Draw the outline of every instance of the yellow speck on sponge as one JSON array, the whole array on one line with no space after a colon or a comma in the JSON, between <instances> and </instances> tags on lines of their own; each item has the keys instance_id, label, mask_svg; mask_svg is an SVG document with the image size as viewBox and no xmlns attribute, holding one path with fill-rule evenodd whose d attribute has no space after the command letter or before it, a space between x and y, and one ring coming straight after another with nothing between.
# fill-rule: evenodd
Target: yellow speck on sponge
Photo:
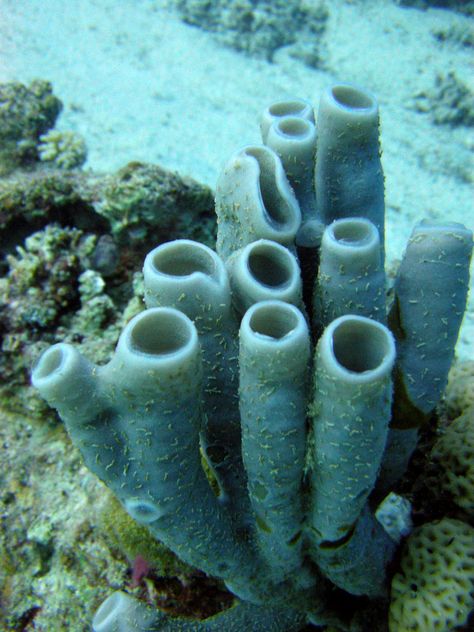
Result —
<instances>
[{"instance_id":1,"label":"yellow speck on sponge","mask_svg":"<svg viewBox=\"0 0 474 632\"><path fill-rule=\"evenodd\" d=\"M439 467L439 484L443 490L450 494L454 502L471 516L474 516L474 406L452 422L447 428L445 433L436 443L432 450L431 457L434 463Z\"/></svg>"},{"instance_id":2,"label":"yellow speck on sponge","mask_svg":"<svg viewBox=\"0 0 474 632\"><path fill-rule=\"evenodd\" d=\"M406 632L410 631L423 632L450 632L457 626L465 624L471 611L474 607L474 528L458 520L445 518L439 521L428 523L416 529L408 539L403 552L399 572L394 575L392 582L389 627L390 632Z\"/></svg>"}]
</instances>

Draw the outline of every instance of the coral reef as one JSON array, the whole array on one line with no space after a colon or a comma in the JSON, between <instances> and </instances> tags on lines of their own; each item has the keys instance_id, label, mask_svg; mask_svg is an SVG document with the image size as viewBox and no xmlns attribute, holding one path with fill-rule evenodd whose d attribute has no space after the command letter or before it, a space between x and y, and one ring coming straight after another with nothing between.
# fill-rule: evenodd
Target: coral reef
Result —
<instances>
[{"instance_id":1,"label":"coral reef","mask_svg":"<svg viewBox=\"0 0 474 632\"><path fill-rule=\"evenodd\" d=\"M474 517L474 409L472 406L451 423L447 428L444 434L436 443L431 453L431 457L437 467L438 473L438 483L443 491L449 494L457 505L463 509L469 516Z\"/></svg>"},{"instance_id":2,"label":"coral reef","mask_svg":"<svg viewBox=\"0 0 474 632\"><path fill-rule=\"evenodd\" d=\"M410 630L417 632L433 631L438 632L449 632L467 623L474 606L474 528L467 524L458 520L446 518L436 522L428 523L416 529L409 537L404 547L399 569L392 581L392 599L390 607L389 624L390 632L403 632Z\"/></svg>"},{"instance_id":3,"label":"coral reef","mask_svg":"<svg viewBox=\"0 0 474 632\"><path fill-rule=\"evenodd\" d=\"M52 94L52 85L48 81L35 80L27 87L20 83L12 83L0 84L0 175L4 175L12 171L19 166L28 166L38 162L40 137L53 127L62 108L62 102Z\"/></svg>"},{"instance_id":4,"label":"coral reef","mask_svg":"<svg viewBox=\"0 0 474 632\"><path fill-rule=\"evenodd\" d=\"M461 362L456 362L452 367L449 373L445 396L445 403L449 417L453 419L470 409L474 409L474 359Z\"/></svg>"},{"instance_id":5,"label":"coral reef","mask_svg":"<svg viewBox=\"0 0 474 632\"><path fill-rule=\"evenodd\" d=\"M5 263L6 254L15 254L17 246L22 244L29 235L44 228L50 223L54 222L63 227L73 227L86 230L91 233L101 233L110 230L106 220L98 215L94 209L95 188L96 176L86 175L81 172L67 172L38 168L33 171L18 171L8 177L0 180L0 268L3 274L9 268Z\"/></svg>"},{"instance_id":6,"label":"coral reef","mask_svg":"<svg viewBox=\"0 0 474 632\"><path fill-rule=\"evenodd\" d=\"M152 245L176 236L185 236L208 243L214 243L214 219L212 215L213 199L210 189L197 183L193 180L165 170L158 166L139 163L130 163L111 177L104 178L101 199L95 202L96 211L108 220L112 234L119 244L125 243L140 244L142 256Z\"/></svg>"},{"instance_id":7,"label":"coral reef","mask_svg":"<svg viewBox=\"0 0 474 632\"><path fill-rule=\"evenodd\" d=\"M109 492L82 465L80 455L71 446L61 425L38 424L26 417L8 413L3 408L0 412L0 438L4 450L0 472L0 507L2 518L0 526L0 600L0 629L7 631L34 629L43 632L61 630L85 632L91 603L97 607L106 597L110 585L121 586L127 583L127 563L123 556L111 551L98 525L98 516Z\"/></svg>"},{"instance_id":8,"label":"coral reef","mask_svg":"<svg viewBox=\"0 0 474 632\"><path fill-rule=\"evenodd\" d=\"M282 47L291 47L292 54L311 66L318 66L320 62L320 40L325 28L328 12L322 2L311 3L300 0L287 1L249 0L208 2L204 0L176 0L175 5L183 21L216 34L220 42L235 49L257 57L263 57L271 61L276 51Z\"/></svg>"},{"instance_id":9,"label":"coral reef","mask_svg":"<svg viewBox=\"0 0 474 632\"><path fill-rule=\"evenodd\" d=\"M397 4L404 6L425 9L432 7L433 8L438 8L449 9L463 13L467 15L474 15L474 2L471 0L396 0Z\"/></svg>"},{"instance_id":10,"label":"coral reef","mask_svg":"<svg viewBox=\"0 0 474 632\"><path fill-rule=\"evenodd\" d=\"M471 128L474 124L474 116L473 95L472 91L463 81L459 79L454 71L443 76L439 74L435 80L435 85L431 91L418 93L415 97L415 107L418 111L429 113L434 123L438 125L447 125L453 127L462 125Z\"/></svg>"},{"instance_id":11,"label":"coral reef","mask_svg":"<svg viewBox=\"0 0 474 632\"><path fill-rule=\"evenodd\" d=\"M160 241L189 235L206 243L214 242L215 222L212 212L213 198L209 188L153 165L131 163L114 174L99 175L78 170L82 149L75 144L56 155L51 165L41 162L40 153L46 151L50 143L57 144L65 134L50 130L61 107L59 99L53 95L50 83L37 81L27 88L21 84L1 84L0 89L4 101L0 106L2 132L5 137L1 156L6 165L28 166L0 178L0 310L1 318L0 401L3 408L17 411L28 410L29 415L40 416L44 409L28 386L28 375L32 358L30 351L65 338L83 343L98 362L108 358L115 342L123 313L133 296L133 286L140 284L133 274L146 252ZM19 145L32 148L27 162L19 160ZM138 310L131 303L128 316Z\"/></svg>"},{"instance_id":12,"label":"coral reef","mask_svg":"<svg viewBox=\"0 0 474 632\"><path fill-rule=\"evenodd\" d=\"M227 162L216 188L217 252L189 238L165 243L147 254L144 267L146 309L127 322L110 363L97 367L67 341L49 347L35 363L31 379L47 402L57 409L88 467L112 489L130 515L186 562L223 581L235 598L231 607L198 623L165 614L122 592L116 592L101 605L92 622L96 632L105 632L123 624L137 629L295 631L307 624L333 624L344 630L380 629L387 615L388 573L399 538L410 526L404 501L391 504L389 534L375 517L378 500L402 478L417 442L419 429L432 417L445 387L466 300L473 234L460 224L418 223L413 232L395 280L392 303L385 306L383 177L380 160L378 107L373 94L343 83L324 92L319 109L317 148L312 108L299 99L273 103L261 118L263 145L247 146ZM461 523L459 544L471 547L470 527ZM469 606L468 586L463 574L460 597L463 610ZM449 573L438 576L441 592L452 579ZM440 535L451 544L453 522ZM402 524L396 536L390 526Z\"/></svg>"},{"instance_id":13,"label":"coral reef","mask_svg":"<svg viewBox=\"0 0 474 632\"><path fill-rule=\"evenodd\" d=\"M28 381L28 367L32 359L29 350L48 341L55 340L54 334L64 315L78 310L83 302L78 279L85 267L85 261L94 248L94 237L84 235L80 230L73 228L62 228L52 223L43 230L29 236L23 247L19 247L16 256L8 255L6 262L9 268L8 274L0 280L1 348L0 370L2 377L1 397L3 406L10 410L27 410L41 412L42 408L35 405L30 392L18 388ZM105 319L101 319L100 325L105 324Z\"/></svg>"},{"instance_id":14,"label":"coral reef","mask_svg":"<svg viewBox=\"0 0 474 632\"><path fill-rule=\"evenodd\" d=\"M40 160L44 162L50 163L59 168L68 169L79 168L85 163L87 156L87 149L84 139L77 133L67 131L63 132L53 130L40 137L40 143L38 147Z\"/></svg>"}]
</instances>

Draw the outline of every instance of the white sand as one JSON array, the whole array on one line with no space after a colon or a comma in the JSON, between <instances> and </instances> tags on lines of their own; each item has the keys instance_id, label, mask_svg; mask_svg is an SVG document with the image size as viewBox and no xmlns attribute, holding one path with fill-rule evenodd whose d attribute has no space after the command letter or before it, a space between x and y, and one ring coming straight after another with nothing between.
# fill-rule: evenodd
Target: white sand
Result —
<instances>
[{"instance_id":1,"label":"white sand","mask_svg":"<svg viewBox=\"0 0 474 632\"><path fill-rule=\"evenodd\" d=\"M49 79L65 107L58 127L82 132L89 149L88 167L99 171L116 169L131 160L156 162L214 186L218 173L227 158L242 144L259 141L257 118L259 111L273 100L292 95L308 98L317 104L319 92L332 81L341 80L361 84L376 93L381 104L383 157L387 197L387 252L390 260L401 254L414 222L424 217L460 221L474 229L473 187L458 177L460 166L466 171L472 164L473 135L466 129L432 125L428 116L409 108L416 92L433 86L436 75L454 70L461 81L470 82L469 48L438 42L431 32L437 27L465 23L467 18L445 10L421 11L397 7L391 0L326 0L331 14L325 38L328 71L311 70L279 50L274 63L251 59L218 45L210 35L181 23L165 6L165 0L0 0L0 81ZM459 357L474 357L474 298L472 294L458 346Z\"/></svg>"}]
</instances>

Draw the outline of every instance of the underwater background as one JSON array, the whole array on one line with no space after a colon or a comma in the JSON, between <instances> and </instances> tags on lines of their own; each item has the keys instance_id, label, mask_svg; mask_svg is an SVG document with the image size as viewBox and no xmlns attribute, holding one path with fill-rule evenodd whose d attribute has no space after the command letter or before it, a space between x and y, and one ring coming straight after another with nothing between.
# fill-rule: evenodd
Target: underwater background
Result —
<instances>
[{"instance_id":1,"label":"underwater background","mask_svg":"<svg viewBox=\"0 0 474 632\"><path fill-rule=\"evenodd\" d=\"M226 602L227 597L150 541L146 564L141 543L145 533L133 527L104 487L85 467L54 415L29 387L28 369L36 356L51 342L65 338L92 349L98 361L107 359L124 320L137 311L141 295L140 261L147 247L181 235L213 243L212 190L227 159L240 146L259 142L258 114L271 102L298 96L317 105L322 89L337 81L360 85L374 93L380 103L382 159L385 176L387 266L400 259L414 224L423 218L459 222L474 230L473 167L474 129L474 3L467 0L275 0L220 0L214 3L197 0L0 0L0 84L22 83L31 90L17 91L23 99L53 99L46 86L30 83L40 79L51 83L57 101L39 109L39 116L49 116L50 128L67 135L41 139L24 164L6 166L0 176L0 304L2 347L0 401L1 460L0 465L0 630L90 630L91 614L111 590L127 586L175 612L198 615ZM463 362L465 401L474 401L474 295L471 291L456 350L457 361ZM124 227L121 218L124 196L130 209L159 201L162 224L157 227L144 213ZM117 244L125 244L121 252L106 239L100 242L101 222L91 211L99 209L113 224ZM453 514L451 499L444 497L437 508L420 507L420 521ZM427 436L410 485L423 473L423 464L437 437ZM445 423L465 409L457 402L439 414ZM65 137L73 157L59 159ZM159 583L159 574L187 579ZM181 220L170 222L169 213L178 207ZM426 492L425 480L416 489Z\"/></svg>"}]
</instances>

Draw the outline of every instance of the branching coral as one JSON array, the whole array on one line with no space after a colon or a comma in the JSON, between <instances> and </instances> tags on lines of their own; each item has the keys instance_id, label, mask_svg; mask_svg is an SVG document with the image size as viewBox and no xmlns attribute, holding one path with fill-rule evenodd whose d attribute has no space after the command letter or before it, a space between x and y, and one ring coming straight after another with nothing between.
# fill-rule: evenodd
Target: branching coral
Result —
<instances>
[{"instance_id":1,"label":"branching coral","mask_svg":"<svg viewBox=\"0 0 474 632\"><path fill-rule=\"evenodd\" d=\"M39 137L41 142L38 148L41 161L53 164L59 168L66 169L71 169L81 167L87 159L87 150L85 142L80 134L68 131L62 132L57 130L53 130Z\"/></svg>"},{"instance_id":2,"label":"branching coral","mask_svg":"<svg viewBox=\"0 0 474 632\"><path fill-rule=\"evenodd\" d=\"M11 172L15 167L30 165L38 160L38 147L40 136L53 127L62 107L61 101L53 95L51 83L45 81L35 80L27 87L19 83L10 83L0 84L0 174L4 175Z\"/></svg>"},{"instance_id":3,"label":"branching coral","mask_svg":"<svg viewBox=\"0 0 474 632\"><path fill-rule=\"evenodd\" d=\"M417 427L430 416L444 389L466 300L472 233L460 224L435 225L424 221L414 229L396 280L393 303L387 316L384 269L384 200L376 99L369 93L350 85L336 85L324 92L319 109L317 144L312 107L298 99L274 103L261 118L263 145L245 147L226 164L215 191L218 222L217 252L190 239L165 243L148 254L144 266L146 310L132 319L124 329L113 358L106 366L94 366L69 344L54 345L39 358L33 370L33 384L61 416L90 469L113 490L129 514L184 561L222 579L236 598L233 607L200 623L172 618L135 601L125 593L116 593L95 613L95 632L114 630L298 630L307 622L336 625L342 629L357 629L357 612L366 602L351 597L387 598L387 569L397 545L375 517L372 491L389 489L405 470L417 437Z\"/></svg>"}]
</instances>

